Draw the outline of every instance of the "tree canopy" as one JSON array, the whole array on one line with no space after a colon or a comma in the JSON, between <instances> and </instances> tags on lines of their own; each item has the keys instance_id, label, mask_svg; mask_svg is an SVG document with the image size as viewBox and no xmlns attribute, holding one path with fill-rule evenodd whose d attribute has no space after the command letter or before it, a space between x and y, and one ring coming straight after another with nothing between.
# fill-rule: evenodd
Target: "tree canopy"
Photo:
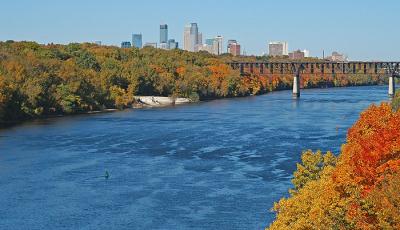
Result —
<instances>
[{"instance_id":1,"label":"tree canopy","mask_svg":"<svg viewBox=\"0 0 400 230\"><path fill-rule=\"evenodd\" d=\"M9 41L0 43L0 124L43 116L52 115L80 113L108 108L115 108L122 109L131 106L134 101L134 96L169 96L190 98L196 100L253 95L265 93L275 90L288 89L292 86L292 76L280 75L262 76L256 73L240 76L239 70L232 69L226 63L230 61L247 61L268 60L272 57L234 57L230 55L215 56L205 52L193 53L177 49L173 50L164 50L147 47L142 49L132 48L127 49L110 46L101 46L89 43L73 43L66 45L49 44L43 45L32 42L18 42ZM368 79L358 76L339 77L335 78L316 75L306 76L301 80L304 87L339 86L373 83L377 83L381 80L377 78Z\"/></svg>"},{"instance_id":2,"label":"tree canopy","mask_svg":"<svg viewBox=\"0 0 400 230\"><path fill-rule=\"evenodd\" d=\"M390 104L384 103L378 106L373 105L361 114L360 118L348 132L347 143L343 145L341 153L337 159L329 153L323 156L320 152L314 153L307 151L302 155L302 164L299 164L293 180L294 190L289 198L285 198L276 203L273 210L277 213L277 218L271 225L269 229L400 229L400 110L393 110Z\"/></svg>"}]
</instances>

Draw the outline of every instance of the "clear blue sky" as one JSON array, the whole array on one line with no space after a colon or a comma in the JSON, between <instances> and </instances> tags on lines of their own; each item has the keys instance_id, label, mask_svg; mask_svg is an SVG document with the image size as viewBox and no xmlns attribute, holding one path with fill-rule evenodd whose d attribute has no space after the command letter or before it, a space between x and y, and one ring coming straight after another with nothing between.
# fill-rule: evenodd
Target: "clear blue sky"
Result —
<instances>
[{"instance_id":1,"label":"clear blue sky","mask_svg":"<svg viewBox=\"0 0 400 230\"><path fill-rule=\"evenodd\" d=\"M267 51L267 42L275 40L284 40L289 42L289 49L309 49L312 56L321 56L323 48L328 54L334 50L345 53L353 60L400 60L400 0L339 0L333 1L319 0L162 0L35 0L3 0L0 6L0 40L32 40L41 43L64 43L102 40L103 44L118 45L124 40L131 40L131 33L142 33L144 42L159 42L159 24L164 23L169 25L170 38L176 38L181 44L184 25L191 22L197 22L204 38L223 35L225 39L237 39L249 54L260 54Z\"/></svg>"}]
</instances>

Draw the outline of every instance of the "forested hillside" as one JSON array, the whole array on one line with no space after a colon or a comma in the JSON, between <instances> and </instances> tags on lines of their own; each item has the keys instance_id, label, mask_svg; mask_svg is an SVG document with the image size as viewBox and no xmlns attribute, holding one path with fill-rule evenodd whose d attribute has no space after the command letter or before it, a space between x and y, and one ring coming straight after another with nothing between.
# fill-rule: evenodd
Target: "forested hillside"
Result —
<instances>
[{"instance_id":1,"label":"forested hillside","mask_svg":"<svg viewBox=\"0 0 400 230\"><path fill-rule=\"evenodd\" d=\"M275 75L270 77L254 75L241 76L237 70L232 70L225 62L235 60L267 60L269 57L247 57L235 58L229 55L215 56L205 52L193 53L180 50L165 50L150 48L138 49L134 48L126 49L109 46L100 46L88 43L80 44L74 43L67 45L41 45L34 42L18 42L9 41L0 43L0 124L18 121L31 118L52 115L81 113L91 111L97 111L109 108L123 109L131 106L135 95L170 96L188 97L194 100L198 100L261 94L274 90L291 88L292 76ZM337 78L314 75L302 78L304 87L340 86L381 83L383 78L359 76L357 75Z\"/></svg>"}]
</instances>

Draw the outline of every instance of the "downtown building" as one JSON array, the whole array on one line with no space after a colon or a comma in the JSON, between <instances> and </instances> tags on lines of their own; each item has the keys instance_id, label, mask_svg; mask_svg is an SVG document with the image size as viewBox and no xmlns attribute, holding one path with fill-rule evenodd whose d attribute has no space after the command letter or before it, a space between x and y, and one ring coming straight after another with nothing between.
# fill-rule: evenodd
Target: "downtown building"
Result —
<instances>
[{"instance_id":1,"label":"downtown building","mask_svg":"<svg viewBox=\"0 0 400 230\"><path fill-rule=\"evenodd\" d=\"M305 58L305 54L304 52L300 50L295 50L297 51L294 51L290 53L289 54L289 59L296 60L302 59Z\"/></svg>"},{"instance_id":2,"label":"downtown building","mask_svg":"<svg viewBox=\"0 0 400 230\"><path fill-rule=\"evenodd\" d=\"M270 42L268 46L269 50L269 56L284 56L289 54L288 49L288 43L286 42L281 41L277 41L275 42Z\"/></svg>"},{"instance_id":3,"label":"downtown building","mask_svg":"<svg viewBox=\"0 0 400 230\"><path fill-rule=\"evenodd\" d=\"M207 39L205 40L205 44L198 45L198 50L196 51L206 51L210 53L215 55L219 55L223 54L223 38L222 36L218 36L212 39Z\"/></svg>"},{"instance_id":4,"label":"downtown building","mask_svg":"<svg viewBox=\"0 0 400 230\"><path fill-rule=\"evenodd\" d=\"M169 39L168 42L168 49L172 50L174 49L178 49L179 47L179 43L174 40L176 39Z\"/></svg>"},{"instance_id":5,"label":"downtown building","mask_svg":"<svg viewBox=\"0 0 400 230\"><path fill-rule=\"evenodd\" d=\"M227 54L228 53L234 56L240 56L241 54L241 47L239 43L235 40L228 40L227 50Z\"/></svg>"},{"instance_id":6,"label":"downtown building","mask_svg":"<svg viewBox=\"0 0 400 230\"><path fill-rule=\"evenodd\" d=\"M122 43L121 41L121 48L131 48L131 42L127 41L123 41Z\"/></svg>"},{"instance_id":7,"label":"downtown building","mask_svg":"<svg viewBox=\"0 0 400 230\"><path fill-rule=\"evenodd\" d=\"M183 49L187 51L194 52L196 52L200 50L202 45L202 35L199 31L197 23L192 23L184 27L183 44Z\"/></svg>"},{"instance_id":8,"label":"downtown building","mask_svg":"<svg viewBox=\"0 0 400 230\"><path fill-rule=\"evenodd\" d=\"M158 44L155 42L148 42L146 43L145 43L143 47L149 47L158 48Z\"/></svg>"},{"instance_id":9,"label":"downtown building","mask_svg":"<svg viewBox=\"0 0 400 230\"><path fill-rule=\"evenodd\" d=\"M179 46L178 42L175 41L175 39L169 39L168 34L168 25L166 24L162 24L164 25L160 25L160 43L159 48L162 49L168 50L177 49Z\"/></svg>"},{"instance_id":10,"label":"downtown building","mask_svg":"<svg viewBox=\"0 0 400 230\"><path fill-rule=\"evenodd\" d=\"M290 53L289 54L289 59L296 60L297 60L309 57L310 53L308 50L302 50L304 51L299 50L295 50L297 51L294 51Z\"/></svg>"},{"instance_id":11,"label":"downtown building","mask_svg":"<svg viewBox=\"0 0 400 230\"><path fill-rule=\"evenodd\" d=\"M337 62L346 62L348 61L348 57L346 55L339 53L335 51L336 52L332 52L332 55L326 58L327 60Z\"/></svg>"},{"instance_id":12,"label":"downtown building","mask_svg":"<svg viewBox=\"0 0 400 230\"><path fill-rule=\"evenodd\" d=\"M143 44L142 41L142 34L132 34L132 46L140 49L140 47L141 49L143 45L141 44Z\"/></svg>"},{"instance_id":13,"label":"downtown building","mask_svg":"<svg viewBox=\"0 0 400 230\"><path fill-rule=\"evenodd\" d=\"M168 38L168 25L164 24L162 25L160 25L160 38L159 43L160 41L160 47L158 48L165 49L169 49Z\"/></svg>"}]
</instances>

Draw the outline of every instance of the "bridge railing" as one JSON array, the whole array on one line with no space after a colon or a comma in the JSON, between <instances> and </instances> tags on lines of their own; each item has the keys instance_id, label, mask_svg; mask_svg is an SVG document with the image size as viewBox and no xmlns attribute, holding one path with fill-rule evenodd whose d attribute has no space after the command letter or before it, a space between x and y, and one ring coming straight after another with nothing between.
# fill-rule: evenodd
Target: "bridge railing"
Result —
<instances>
[{"instance_id":1,"label":"bridge railing","mask_svg":"<svg viewBox=\"0 0 400 230\"><path fill-rule=\"evenodd\" d=\"M242 75L251 74L269 75L274 74L293 74L293 95L296 99L300 97L300 74L327 74L338 75L342 74L346 75L351 74L363 74L367 75L376 74L383 74L389 76L389 95L394 97L395 91L395 78L400 76L400 62L395 62L391 61L387 62L373 62L351 61L345 62L323 61L312 61L308 62L304 61L283 61L275 62L227 62L234 69L238 69Z\"/></svg>"}]
</instances>

